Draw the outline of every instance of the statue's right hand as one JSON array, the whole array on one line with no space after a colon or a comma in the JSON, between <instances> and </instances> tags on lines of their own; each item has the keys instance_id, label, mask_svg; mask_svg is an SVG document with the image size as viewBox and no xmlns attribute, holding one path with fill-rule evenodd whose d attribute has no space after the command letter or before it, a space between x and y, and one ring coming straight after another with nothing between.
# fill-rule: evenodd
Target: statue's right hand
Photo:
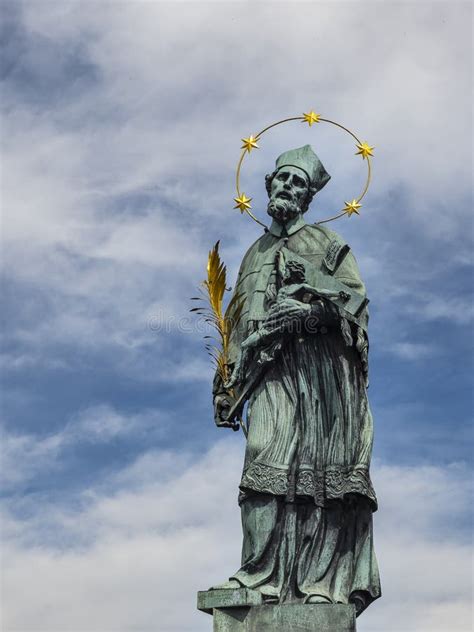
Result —
<instances>
[{"instance_id":1,"label":"statue's right hand","mask_svg":"<svg viewBox=\"0 0 474 632\"><path fill-rule=\"evenodd\" d=\"M214 399L214 418L217 427L227 428L231 428L238 431L239 425L232 420L227 419L229 412L235 401L229 394L217 394Z\"/></svg>"},{"instance_id":2,"label":"statue's right hand","mask_svg":"<svg viewBox=\"0 0 474 632\"><path fill-rule=\"evenodd\" d=\"M311 307L309 304L290 298L286 298L271 307L263 324L263 327L270 330L277 329L282 329L292 323L303 319L311 313Z\"/></svg>"},{"instance_id":3,"label":"statue's right hand","mask_svg":"<svg viewBox=\"0 0 474 632\"><path fill-rule=\"evenodd\" d=\"M243 380L243 376L244 370L242 364L242 353L240 357L236 363L228 382L225 383L224 386L227 390L234 388L237 384ZM233 398L230 398L233 404Z\"/></svg>"}]
</instances>

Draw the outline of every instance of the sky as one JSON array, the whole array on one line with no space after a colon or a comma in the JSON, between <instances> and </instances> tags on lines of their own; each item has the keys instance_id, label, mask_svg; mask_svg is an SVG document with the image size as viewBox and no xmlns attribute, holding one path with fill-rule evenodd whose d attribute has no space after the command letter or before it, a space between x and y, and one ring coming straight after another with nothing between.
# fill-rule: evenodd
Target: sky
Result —
<instances>
[{"instance_id":1,"label":"sky","mask_svg":"<svg viewBox=\"0 0 474 632\"><path fill-rule=\"evenodd\" d=\"M237 492L244 450L243 435L214 427L211 403L212 369L203 347L203 328L189 312L191 298L204 277L207 253L219 238L231 286L244 252L261 234L261 228L233 209L234 180L241 139L274 122L312 109L346 126L374 146L373 179L360 214L331 224L351 245L370 295L370 400L376 424L372 474L380 505L373 522L383 595L358 621L358 632L468 632L471 628L472 342L472 4L460 2L147 2L8 0L1 3L2 225L1 477L2 481L2 629L6 632L203 632L211 630L211 618L195 609L196 592L225 579L239 567L241 538ZM350 137L331 125L302 126L299 122L277 127L244 162L241 185L252 195L255 213L265 222L265 177L282 151L310 142L333 178L314 200L306 221L331 216L362 189L365 173Z\"/></svg>"}]
</instances>

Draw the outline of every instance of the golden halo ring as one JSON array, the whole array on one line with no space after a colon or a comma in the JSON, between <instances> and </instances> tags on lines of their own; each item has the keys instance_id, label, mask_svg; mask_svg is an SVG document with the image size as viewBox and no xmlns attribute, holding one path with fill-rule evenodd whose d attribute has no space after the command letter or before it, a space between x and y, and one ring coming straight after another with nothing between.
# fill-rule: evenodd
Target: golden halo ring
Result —
<instances>
[{"instance_id":1,"label":"golden halo ring","mask_svg":"<svg viewBox=\"0 0 474 632\"><path fill-rule=\"evenodd\" d=\"M363 205L359 204L366 194L368 190L371 179L371 164L370 157L373 156L372 151L375 147L371 147L365 142L361 142L359 138L350 130L344 126L334 121L325 118L311 110L311 111L300 116L286 118L271 124L255 135L251 135L247 138L241 139L244 143L236 171L236 187L237 195L234 199L236 205L234 208L240 209L241 213L245 213L257 223L267 229L267 226L256 217L251 211L250 201L253 199L248 197L241 191L240 184L240 177L243 161L246 154L251 152L255 148L259 148L257 141L269 130L279 125L292 121L296 121L307 122L310 127L315 123L324 122L338 127L351 135L356 142L358 151L355 155L361 155L364 160L367 159L367 176L365 184L361 194L350 202L345 202L346 206L335 215L326 219L317 222L317 224L323 224L340 218L345 215L351 216L354 213L359 214L358 209Z\"/></svg>"}]
</instances>

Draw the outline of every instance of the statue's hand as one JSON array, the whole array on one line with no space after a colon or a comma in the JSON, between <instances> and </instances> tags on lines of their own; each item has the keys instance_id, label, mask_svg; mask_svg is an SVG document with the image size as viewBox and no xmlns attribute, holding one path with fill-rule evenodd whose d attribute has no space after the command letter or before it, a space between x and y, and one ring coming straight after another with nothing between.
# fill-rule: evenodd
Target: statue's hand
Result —
<instances>
[{"instance_id":1,"label":"statue's hand","mask_svg":"<svg viewBox=\"0 0 474 632\"><path fill-rule=\"evenodd\" d=\"M243 370L240 359L236 364L232 373L228 381L224 384L225 388L229 390L235 387L238 383L242 381L243 377Z\"/></svg>"},{"instance_id":2,"label":"statue's hand","mask_svg":"<svg viewBox=\"0 0 474 632\"><path fill-rule=\"evenodd\" d=\"M269 314L264 322L264 327L268 329L284 329L292 324L292 323L297 322L307 317L311 314L311 305L291 298L286 298L282 301L277 303L269 310Z\"/></svg>"},{"instance_id":3,"label":"statue's hand","mask_svg":"<svg viewBox=\"0 0 474 632\"><path fill-rule=\"evenodd\" d=\"M214 399L214 418L217 427L227 428L231 428L238 431L239 425L232 420L227 419L228 414L235 401L229 394L217 394Z\"/></svg>"},{"instance_id":4,"label":"statue's hand","mask_svg":"<svg viewBox=\"0 0 474 632\"><path fill-rule=\"evenodd\" d=\"M245 344L245 340L242 344L242 349L241 353L234 366L234 368L228 381L224 384L224 388L229 392L238 384L243 381L244 377L247 354Z\"/></svg>"}]
</instances>

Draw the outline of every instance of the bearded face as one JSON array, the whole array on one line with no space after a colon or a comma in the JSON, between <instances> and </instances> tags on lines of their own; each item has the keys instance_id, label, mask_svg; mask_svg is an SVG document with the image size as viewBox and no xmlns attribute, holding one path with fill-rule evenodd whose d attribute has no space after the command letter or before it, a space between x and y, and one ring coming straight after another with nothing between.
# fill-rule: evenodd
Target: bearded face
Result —
<instances>
[{"instance_id":1,"label":"bearded face","mask_svg":"<svg viewBox=\"0 0 474 632\"><path fill-rule=\"evenodd\" d=\"M270 197L267 209L267 213L278 222L282 224L304 212L309 187L306 175L302 170L292 166L287 166L281 168L276 174L271 182Z\"/></svg>"}]
</instances>

